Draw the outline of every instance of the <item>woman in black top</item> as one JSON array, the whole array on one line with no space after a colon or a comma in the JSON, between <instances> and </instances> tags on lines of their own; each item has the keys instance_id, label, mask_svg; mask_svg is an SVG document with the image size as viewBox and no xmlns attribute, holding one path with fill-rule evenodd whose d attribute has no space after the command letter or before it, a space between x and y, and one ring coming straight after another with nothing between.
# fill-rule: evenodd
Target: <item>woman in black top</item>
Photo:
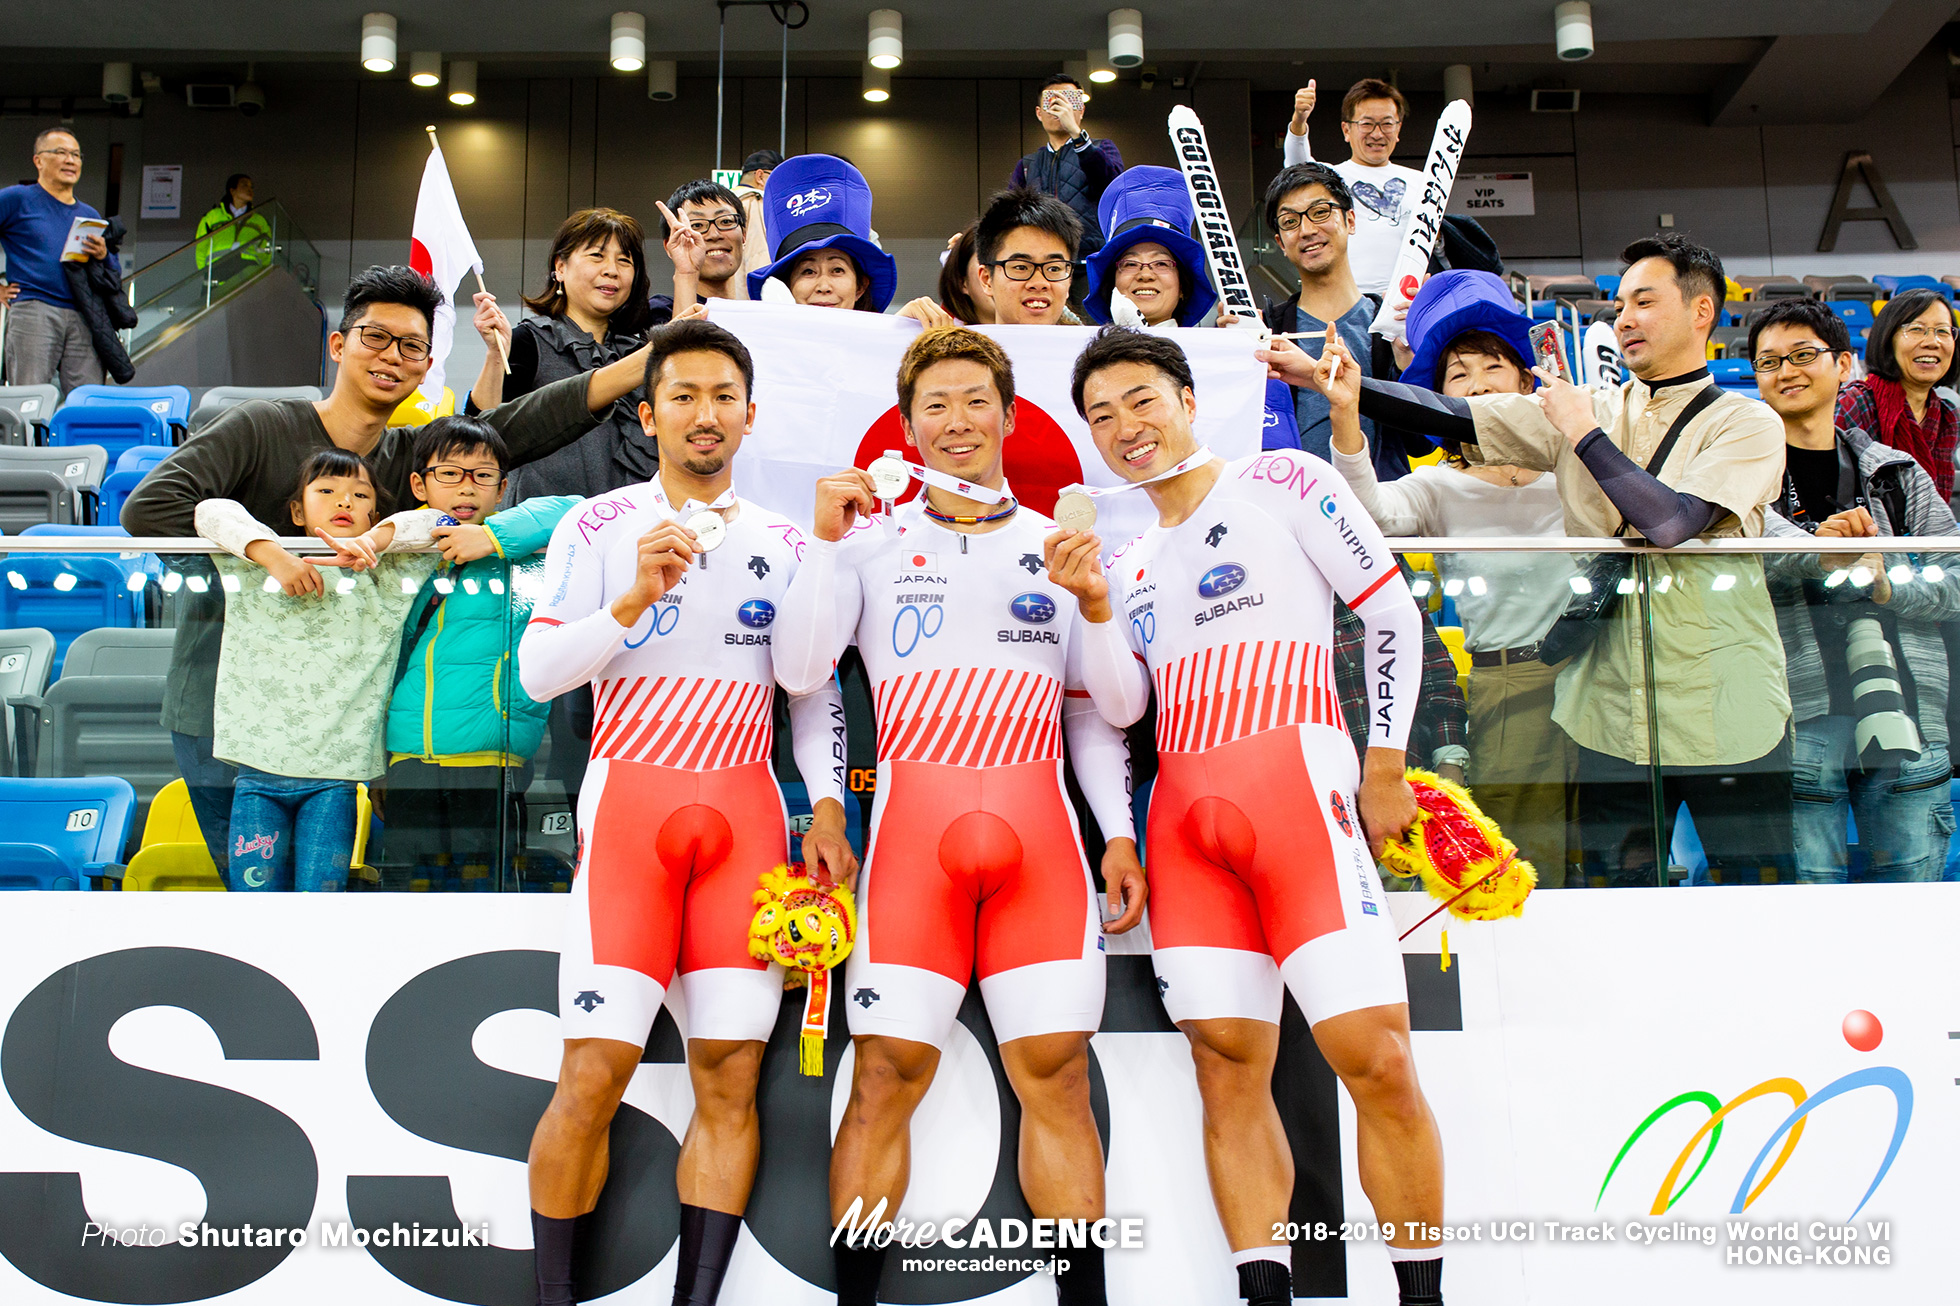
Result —
<instances>
[{"instance_id":1,"label":"woman in black top","mask_svg":"<svg viewBox=\"0 0 1960 1306\"><path fill-rule=\"evenodd\" d=\"M488 347L483 368L468 396L464 411L473 415L550 382L616 361L643 345L652 320L642 227L631 215L603 207L578 211L564 221L553 240L550 279L543 293L523 301L538 316L524 320L513 329L493 302L481 295L475 324ZM637 414L644 391L637 390L615 403L608 417L581 439L551 455L513 471L507 499L512 504L543 495L573 494L589 497L652 478L658 463L656 444L643 433ZM504 374L497 337L508 350L510 373Z\"/></svg>"}]
</instances>

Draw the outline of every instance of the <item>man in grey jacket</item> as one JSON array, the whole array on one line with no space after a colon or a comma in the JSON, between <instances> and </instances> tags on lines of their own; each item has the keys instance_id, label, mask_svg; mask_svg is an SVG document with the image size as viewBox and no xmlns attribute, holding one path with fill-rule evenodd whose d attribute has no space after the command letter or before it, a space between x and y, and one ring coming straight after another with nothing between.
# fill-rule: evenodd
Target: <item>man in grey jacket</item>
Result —
<instances>
[{"instance_id":1,"label":"man in grey jacket","mask_svg":"<svg viewBox=\"0 0 1960 1306\"><path fill-rule=\"evenodd\" d=\"M1939 880L1954 827L1947 731L1948 663L1939 623L1960 616L1960 555L1859 553L1773 554L1765 567L1786 656L1795 727L1792 757L1793 827L1797 868L1803 882L1845 882L1850 878L1846 815L1855 814L1865 864L1859 880ZM1753 322L1749 345L1761 396L1784 421L1788 466L1781 494L1765 520L1766 536L1847 540L1876 536L1954 536L1956 521L1928 475L1909 454L1880 444L1863 430L1834 427L1838 386L1852 358L1847 327L1827 306L1811 299L1780 301ZM1897 694L1881 671L1876 695L1854 673L1854 663L1870 661L1880 635L1897 667ZM1902 712L1917 725L1918 739L1896 719L1871 739L1874 708Z\"/></svg>"}]
</instances>

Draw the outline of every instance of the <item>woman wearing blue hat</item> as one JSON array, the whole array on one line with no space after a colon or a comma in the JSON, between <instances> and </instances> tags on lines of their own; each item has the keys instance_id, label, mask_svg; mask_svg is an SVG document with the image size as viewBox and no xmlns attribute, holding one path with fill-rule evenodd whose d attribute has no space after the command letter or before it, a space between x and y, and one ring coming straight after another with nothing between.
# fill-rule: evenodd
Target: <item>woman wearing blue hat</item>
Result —
<instances>
[{"instance_id":1,"label":"woman wearing blue hat","mask_svg":"<svg viewBox=\"0 0 1960 1306\"><path fill-rule=\"evenodd\" d=\"M1543 887L1564 884L1567 793L1575 759L1573 743L1551 719L1556 671L1539 659L1538 645L1569 601L1571 555L1553 552L1436 554L1437 569L1458 611L1472 665L1469 678L1470 756L1467 778L1478 801L1535 866ZM1359 369L1347 365L1334 385L1342 397L1331 400L1332 461L1386 535L1442 537L1563 537L1563 513L1553 475L1506 465L1467 465L1462 459L1414 468L1406 478L1379 483L1358 421ZM1516 311L1511 293L1499 278L1485 271L1449 270L1430 277L1411 305L1406 320L1413 356L1401 379L1454 397L1534 390L1528 320Z\"/></svg>"},{"instance_id":2,"label":"woman wearing blue hat","mask_svg":"<svg viewBox=\"0 0 1960 1306\"><path fill-rule=\"evenodd\" d=\"M770 172L763 191L764 225L773 262L747 273L750 298L766 299L765 286L772 278L781 281L797 304L883 312L895 294L897 283L896 261L871 239L872 191L862 174L849 162L826 154L792 156Z\"/></svg>"},{"instance_id":3,"label":"woman wearing blue hat","mask_svg":"<svg viewBox=\"0 0 1960 1306\"><path fill-rule=\"evenodd\" d=\"M1098 213L1101 229L1110 234L1103 247L1087 259L1088 289L1083 308L1099 324L1116 321L1113 296L1120 293L1136 308L1145 326L1200 324L1218 303L1209 277L1203 247L1190 234L1196 219L1183 175L1172 168L1140 166L1127 169L1110 183L1101 200Z\"/></svg>"}]
</instances>

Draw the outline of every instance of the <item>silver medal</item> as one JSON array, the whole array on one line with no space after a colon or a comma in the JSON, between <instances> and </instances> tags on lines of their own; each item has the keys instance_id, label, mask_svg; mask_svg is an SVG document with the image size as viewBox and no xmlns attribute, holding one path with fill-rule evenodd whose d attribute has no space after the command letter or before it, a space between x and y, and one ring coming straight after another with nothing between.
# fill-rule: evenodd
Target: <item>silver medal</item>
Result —
<instances>
[{"instance_id":1,"label":"silver medal","mask_svg":"<svg viewBox=\"0 0 1960 1306\"><path fill-rule=\"evenodd\" d=\"M702 552L711 552L723 542L727 529L725 521L719 513L711 510L703 510L692 515L684 525L695 534L697 546Z\"/></svg>"},{"instance_id":2,"label":"silver medal","mask_svg":"<svg viewBox=\"0 0 1960 1306\"><path fill-rule=\"evenodd\" d=\"M1089 495L1074 490L1061 495L1057 500L1052 516L1056 524L1065 529L1084 532L1092 530L1097 519L1097 511L1094 501Z\"/></svg>"},{"instance_id":3,"label":"silver medal","mask_svg":"<svg viewBox=\"0 0 1960 1306\"><path fill-rule=\"evenodd\" d=\"M875 493L880 500L889 502L899 497L907 487L910 476L903 458L894 451L887 451L870 463L867 470L872 480Z\"/></svg>"}]
</instances>

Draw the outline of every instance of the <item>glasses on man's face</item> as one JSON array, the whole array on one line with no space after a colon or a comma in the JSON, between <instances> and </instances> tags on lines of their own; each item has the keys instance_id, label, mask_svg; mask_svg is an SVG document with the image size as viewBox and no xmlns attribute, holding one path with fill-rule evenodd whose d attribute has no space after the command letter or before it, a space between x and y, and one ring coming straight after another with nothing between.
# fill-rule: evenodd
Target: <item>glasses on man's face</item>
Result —
<instances>
[{"instance_id":1,"label":"glasses on man's face","mask_svg":"<svg viewBox=\"0 0 1960 1306\"><path fill-rule=\"evenodd\" d=\"M47 148L39 153L53 156L59 159L68 159L79 163L84 158L81 149L63 148Z\"/></svg>"},{"instance_id":2,"label":"glasses on man's face","mask_svg":"<svg viewBox=\"0 0 1960 1306\"><path fill-rule=\"evenodd\" d=\"M741 223L738 217L731 215L723 215L713 218L696 218L688 222L689 228L697 234L706 235L712 232L728 233L737 230Z\"/></svg>"},{"instance_id":3,"label":"glasses on man's face","mask_svg":"<svg viewBox=\"0 0 1960 1306\"><path fill-rule=\"evenodd\" d=\"M1385 119L1360 119L1348 120L1348 125L1352 126L1360 135L1381 134L1390 133L1399 126L1399 118L1387 118Z\"/></svg>"},{"instance_id":4,"label":"glasses on man's face","mask_svg":"<svg viewBox=\"0 0 1960 1306\"><path fill-rule=\"evenodd\" d=\"M429 359L431 352L431 342L419 337L398 335L374 325L359 325L351 333L364 347L378 355L386 352L391 345L398 347L400 357L407 362L417 362Z\"/></svg>"},{"instance_id":5,"label":"glasses on man's face","mask_svg":"<svg viewBox=\"0 0 1960 1306\"><path fill-rule=\"evenodd\" d=\"M467 478L479 486L493 489L503 480L503 473L500 468L484 467L469 469L453 465L434 465L423 470L423 476L437 484L451 487L459 485Z\"/></svg>"},{"instance_id":6,"label":"glasses on man's face","mask_svg":"<svg viewBox=\"0 0 1960 1306\"><path fill-rule=\"evenodd\" d=\"M990 265L997 268L1011 281L1026 282L1033 278L1038 270L1046 281L1057 283L1070 280L1074 272L1074 264L1064 260L1050 260L1038 263L1025 257L993 261Z\"/></svg>"},{"instance_id":7,"label":"glasses on man's face","mask_svg":"<svg viewBox=\"0 0 1960 1306\"><path fill-rule=\"evenodd\" d=\"M1173 261L1166 259L1122 259L1116 266L1115 272L1119 275L1137 275L1147 270L1154 275L1165 279L1175 274L1177 265Z\"/></svg>"},{"instance_id":8,"label":"glasses on man's face","mask_svg":"<svg viewBox=\"0 0 1960 1306\"><path fill-rule=\"evenodd\" d=\"M1276 226L1282 233L1296 230L1303 220L1317 226L1326 224L1341 207L1328 199L1310 203L1304 211L1296 211L1282 207L1277 211Z\"/></svg>"},{"instance_id":9,"label":"glasses on man's face","mask_svg":"<svg viewBox=\"0 0 1960 1306\"><path fill-rule=\"evenodd\" d=\"M1800 369L1808 367L1829 351L1822 348L1807 346L1792 350L1783 355L1765 353L1755 357L1753 364L1755 372L1766 374L1777 372L1786 362L1792 366Z\"/></svg>"},{"instance_id":10,"label":"glasses on man's face","mask_svg":"<svg viewBox=\"0 0 1960 1306\"><path fill-rule=\"evenodd\" d=\"M1902 327L1899 332L1901 337L1915 344L1920 344L1929 340L1942 345L1951 344L1956 336L1953 329L1946 326L1929 326L1915 323Z\"/></svg>"}]
</instances>

